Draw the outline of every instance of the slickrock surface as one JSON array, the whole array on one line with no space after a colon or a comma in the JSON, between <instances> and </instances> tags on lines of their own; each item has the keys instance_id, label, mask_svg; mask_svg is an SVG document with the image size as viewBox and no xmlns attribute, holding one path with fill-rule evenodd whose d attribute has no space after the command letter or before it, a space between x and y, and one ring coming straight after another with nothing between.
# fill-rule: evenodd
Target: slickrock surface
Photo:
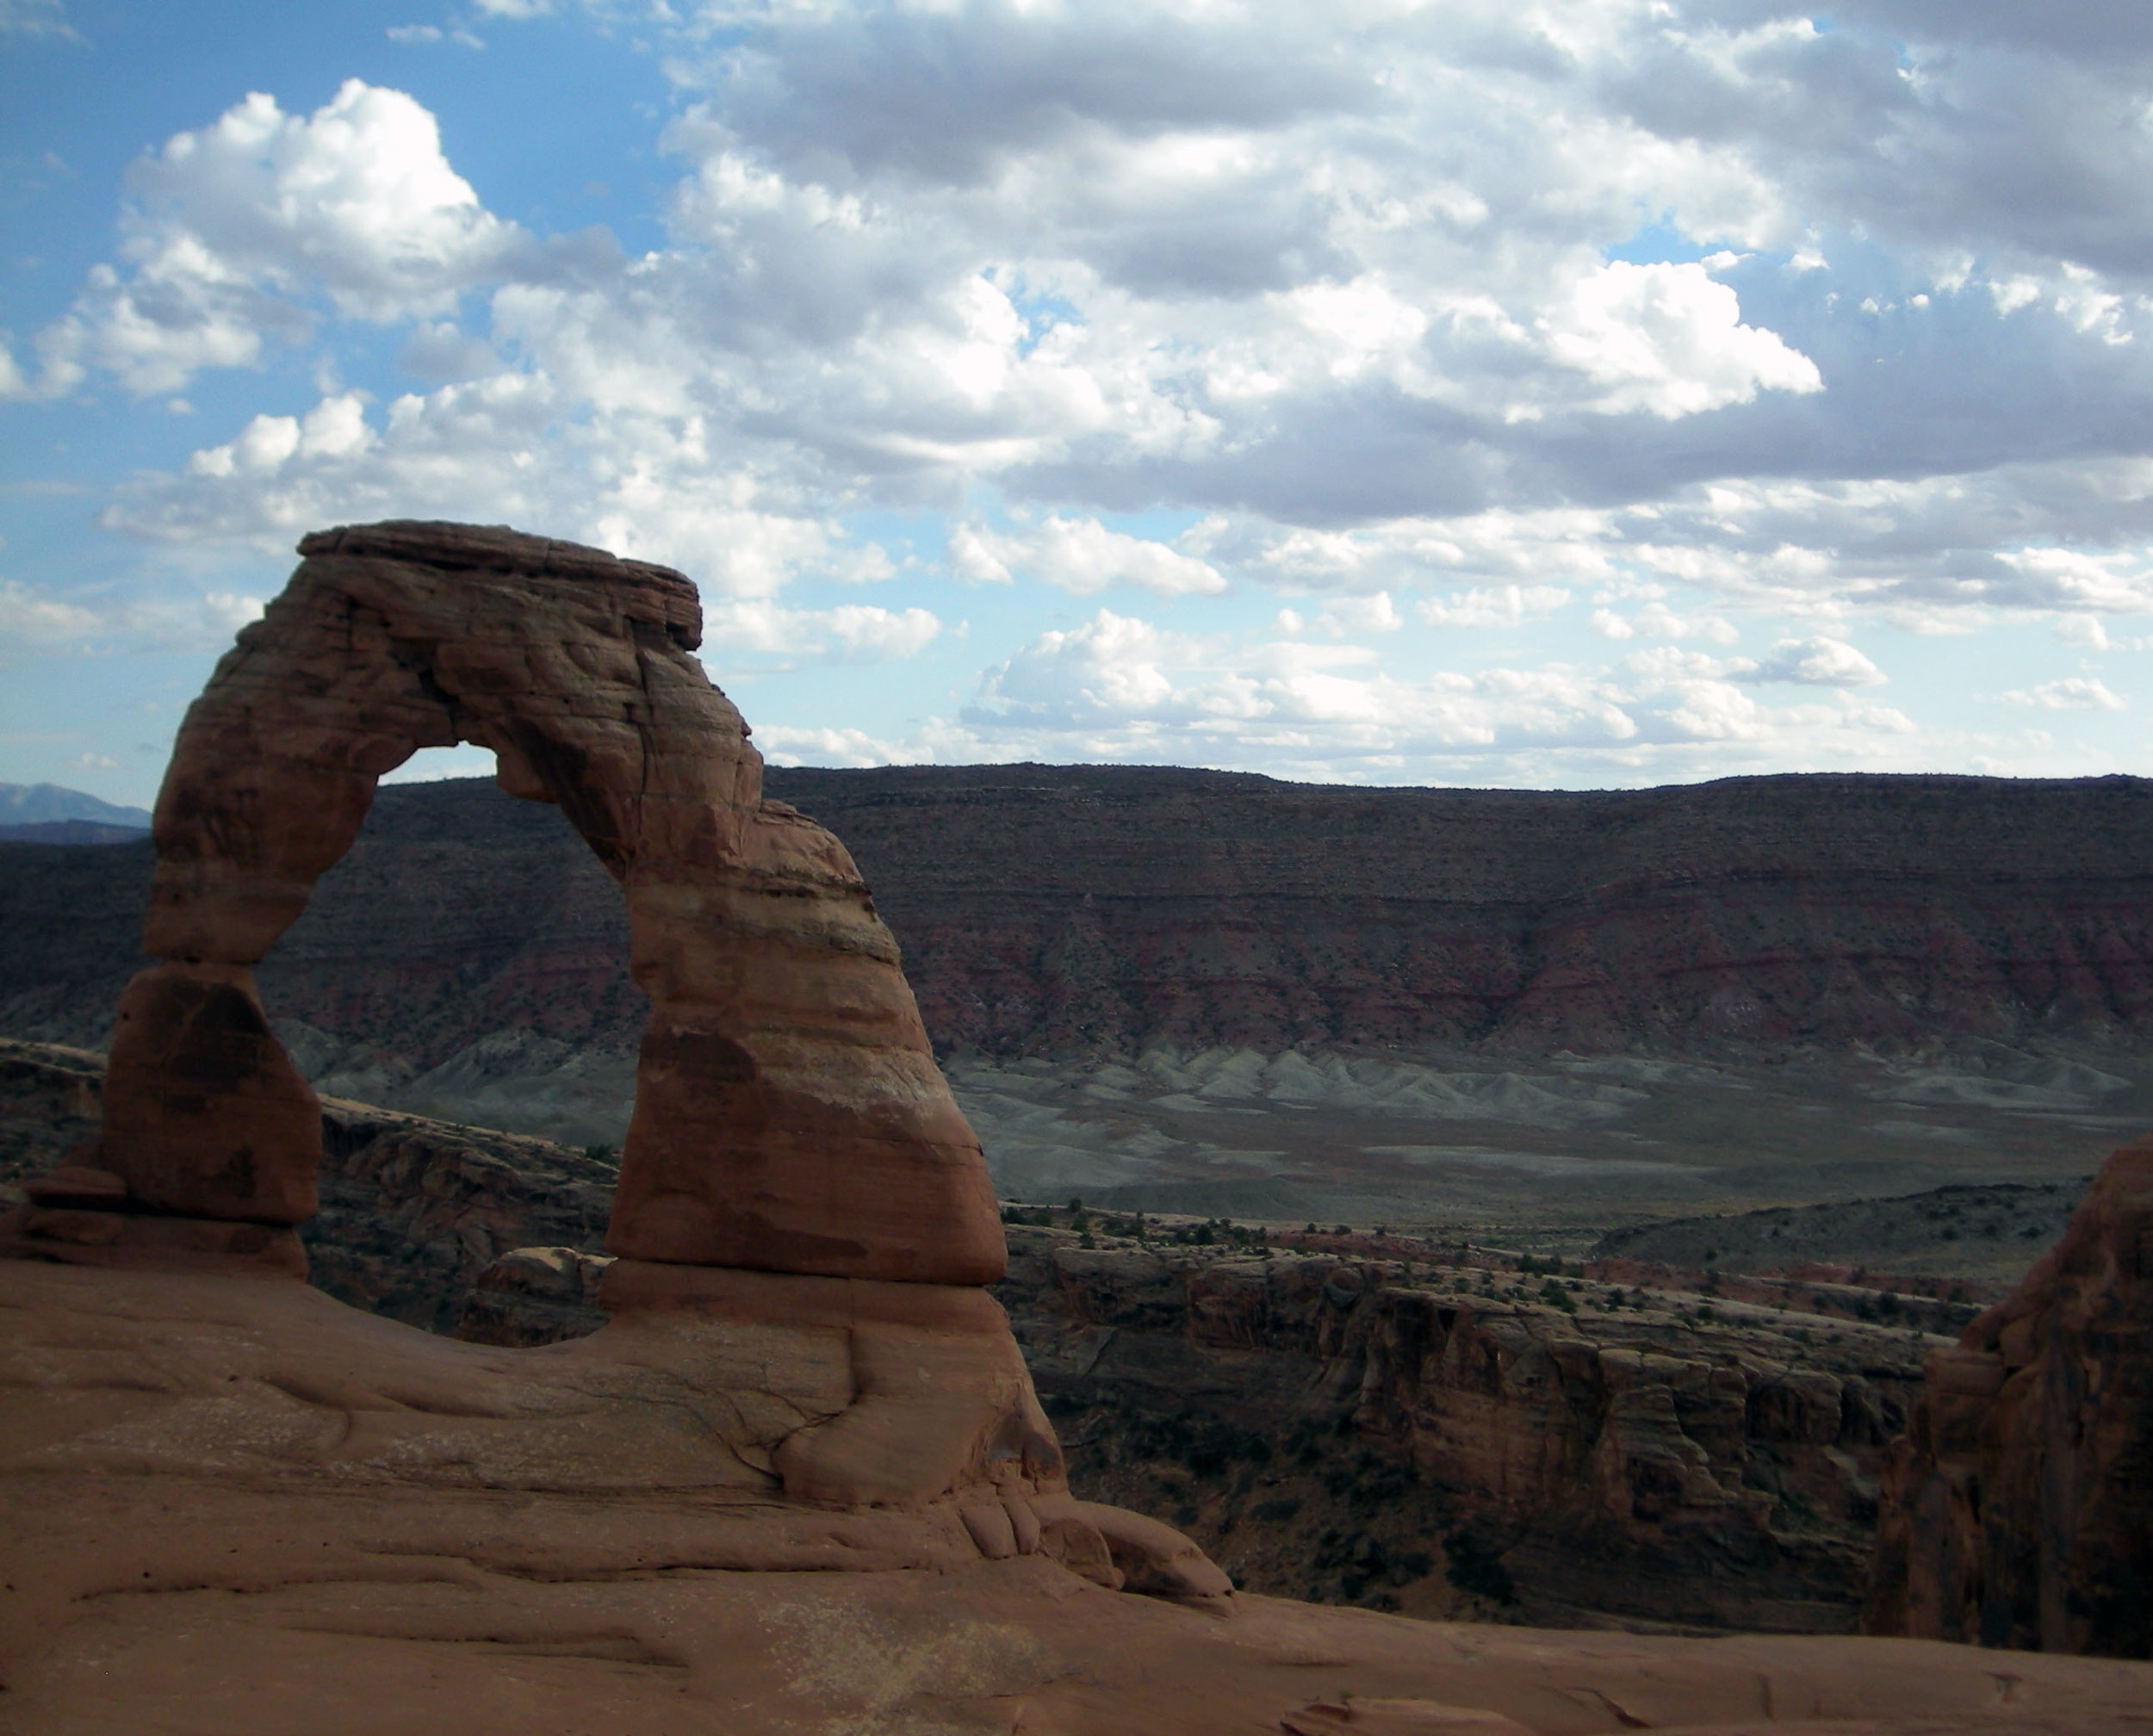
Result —
<instances>
[{"instance_id":1,"label":"slickrock surface","mask_svg":"<svg viewBox=\"0 0 2153 1736\"><path fill-rule=\"evenodd\" d=\"M1543 1280L1418 1251L1414 1265L1350 1239L1263 1262L1243 1245L1176 1243L1156 1221L1146 1249L1091 1215L1101 1246L1088 1250L1062 1211L1056 1227L1014 1226L1011 1274L996 1290L1069 1450L1071 1485L1082 1496L1172 1517L1254 1590L1443 1617L1847 1632L1854 1624L1866 1567L1883 1441L1903 1427L1927 1344L1906 1328L1973 1311L1907 1294L1876 1324L1844 1317L1877 1311L1882 1286L1710 1277L1622 1261L1593 1262L1594 1280L1565 1280L1574 1315L1548 1303ZM610 1169L549 1143L331 1102L324 1106L324 1212L304 1229L316 1286L388 1317L493 1346L542 1345L599 1330ZM16 1169L40 1169L95 1120L100 1062L78 1052L0 1044L0 1125L44 1155Z\"/></svg>"},{"instance_id":2,"label":"slickrock surface","mask_svg":"<svg viewBox=\"0 0 2153 1736\"><path fill-rule=\"evenodd\" d=\"M1870 1630L2052 1651L2153 1658L2153 1138L2117 1150L2098 1174L2062 1237L2008 1299L1982 1314L1930 1365L1908 1436L1896 1445L1886 1474L1877 1583L1867 1622Z\"/></svg>"},{"instance_id":3,"label":"slickrock surface","mask_svg":"<svg viewBox=\"0 0 2153 1736\"><path fill-rule=\"evenodd\" d=\"M1643 1727L1701 1732L2037 1732L2075 1736L2143 1729L2153 1667L2108 1660L2012 1656L1915 1641L1752 1637L1704 1640L1430 1624L1373 1613L1204 1594L1138 1525L1025 1491L1003 1464L1008 1497L842 1512L774 1499L780 1461L847 1410L848 1359L835 1327L745 1328L715 1316L629 1311L596 1337L538 1350L498 1350L426 1336L282 1281L116 1273L0 1262L0 1729L22 1736L96 1736L134 1728L183 1736L375 1736L375 1732L664 1733L1063 1733L1063 1736L1274 1736L1276 1732L1585 1733ZM1176 1597L1115 1595L1104 1589L1126 1564Z\"/></svg>"},{"instance_id":4,"label":"slickrock surface","mask_svg":"<svg viewBox=\"0 0 2153 1736\"><path fill-rule=\"evenodd\" d=\"M761 762L737 713L690 655L701 633L695 589L678 573L505 530L399 523L316 533L287 588L240 636L183 721L155 813L156 862L142 946L155 959L121 995L97 1147L78 1156L78 1173L115 1176L132 1217L82 1218L79 1180L32 1200L21 1233L82 1258L121 1259L135 1242L291 1262L301 1256L286 1230L314 1212L320 1106L269 1027L251 973L356 836L380 777L420 747L475 741L493 750L505 790L560 806L625 896L633 976L650 1000L608 1245L640 1260L936 1283L987 1282L1001 1272L1001 1240L980 1150L937 1070L892 941L846 852L828 833L760 793Z\"/></svg>"}]
</instances>

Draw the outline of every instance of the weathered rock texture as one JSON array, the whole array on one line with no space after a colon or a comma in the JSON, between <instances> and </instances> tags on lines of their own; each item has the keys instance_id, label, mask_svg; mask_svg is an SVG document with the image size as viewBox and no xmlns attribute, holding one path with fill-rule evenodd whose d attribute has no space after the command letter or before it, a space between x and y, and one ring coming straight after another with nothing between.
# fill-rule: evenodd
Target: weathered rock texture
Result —
<instances>
[{"instance_id":1,"label":"weathered rock texture","mask_svg":"<svg viewBox=\"0 0 2153 1736\"><path fill-rule=\"evenodd\" d=\"M1146 1522L1023 1491L1021 1457L981 1462L1003 1480L961 1504L836 1510L772 1498L796 1438L847 1413L858 1377L842 1333L812 1318L789 1333L673 1311L618 1318L594 1337L534 1350L462 1344L357 1312L295 1283L0 1264L0 1732L30 1736L153 1730L174 1736L373 1736L382 1731L702 1736L710 1732L1060 1733L1064 1736L1275 1736L1280 1730L1419 1736L1576 1736L1640 1729L1855 1736L2102 1736L2143 1729L2153 1665L2074 1658L1995 1658L1969 1648L1896 1640L1651 1637L1440 1625L1363 1611L1186 1596L1187 1544ZM772 1286L945 1293L937 1287L732 1274ZM1167 1600L1108 1592L1122 1573L1185 1593ZM890 1322L884 1348L903 1355L913 1330Z\"/></svg>"},{"instance_id":2,"label":"weathered rock texture","mask_svg":"<svg viewBox=\"0 0 2153 1736\"><path fill-rule=\"evenodd\" d=\"M1871 1631L2051 1651L2153 1658L2153 1138L2118 1150L2099 1173L2062 1237L2009 1299L1976 1318L1956 1346L1932 1361L1908 1434L1895 1444L1885 1478L1877 1574L1866 1623Z\"/></svg>"},{"instance_id":3,"label":"weathered rock texture","mask_svg":"<svg viewBox=\"0 0 2153 1736\"><path fill-rule=\"evenodd\" d=\"M328 1097L320 1109L320 1211L300 1229L310 1282L339 1300L437 1332L455 1330L479 1280L504 1251L558 1243L593 1251L602 1244L617 1176L615 1164L544 1140L383 1110ZM101 1117L105 1058L84 1051L0 1038L0 1199L19 1205L22 1186L53 1169L73 1149L96 1138ZM596 1330L603 1317L581 1318L580 1330Z\"/></svg>"},{"instance_id":4,"label":"weathered rock texture","mask_svg":"<svg viewBox=\"0 0 2153 1736\"><path fill-rule=\"evenodd\" d=\"M761 762L737 713L691 657L701 625L694 588L675 572L506 531L391 523L313 535L289 586L222 661L183 725L155 815L157 858L143 946L159 962L132 981L121 1000L97 1153L78 1167L117 1176L130 1212L280 1231L315 1211L320 1106L267 1026L251 972L357 834L379 777L424 747L475 741L495 752L504 789L559 805L625 894L633 976L651 1002L608 1246L638 1261L966 1286L999 1275L1002 1245L980 1150L936 1069L892 941L843 846L821 828L760 796ZM28 1232L75 1257L122 1258L127 1237L88 1239L56 1200L34 1205Z\"/></svg>"},{"instance_id":5,"label":"weathered rock texture","mask_svg":"<svg viewBox=\"0 0 2153 1736\"><path fill-rule=\"evenodd\" d=\"M1500 1585L1510 1609L1548 1626L1592 1620L1787 1631L1852 1632L1858 1622L1883 1448L1906 1421L1921 1352L1908 1334L1731 1304L1678 1316L1673 1297L1576 1283L1564 1311L1483 1268L1183 1247L1080 1246L1068 1231L1012 1228L1012 1274L1001 1287L1045 1404L1064 1426L1073 1485L1095 1498L1188 1510L1175 1515L1226 1566L1260 1589L1443 1614L1452 1606L1430 1568L1447 1566L1451 1586Z\"/></svg>"}]
</instances>

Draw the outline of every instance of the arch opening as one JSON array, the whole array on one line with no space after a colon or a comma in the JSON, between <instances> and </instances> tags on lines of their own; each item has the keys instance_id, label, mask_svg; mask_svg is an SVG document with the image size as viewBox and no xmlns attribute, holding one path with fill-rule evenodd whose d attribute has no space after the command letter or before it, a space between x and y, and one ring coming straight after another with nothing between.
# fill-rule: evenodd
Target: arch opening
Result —
<instances>
[{"instance_id":1,"label":"arch opening","mask_svg":"<svg viewBox=\"0 0 2153 1736\"><path fill-rule=\"evenodd\" d=\"M505 790L558 806L623 890L633 975L650 1002L607 1248L633 1261L930 1283L989 1283L1003 1266L1000 1225L980 1150L937 1070L890 937L841 844L784 804L765 802L747 726L692 656L701 623L694 587L678 573L511 531L398 522L315 534L286 590L241 635L183 722L156 811L157 864L144 937L153 964L121 995L96 1162L129 1214L285 1232L313 1212L319 1105L268 1025L251 972L356 837L381 780L424 753L469 743L492 753Z\"/></svg>"}]
</instances>

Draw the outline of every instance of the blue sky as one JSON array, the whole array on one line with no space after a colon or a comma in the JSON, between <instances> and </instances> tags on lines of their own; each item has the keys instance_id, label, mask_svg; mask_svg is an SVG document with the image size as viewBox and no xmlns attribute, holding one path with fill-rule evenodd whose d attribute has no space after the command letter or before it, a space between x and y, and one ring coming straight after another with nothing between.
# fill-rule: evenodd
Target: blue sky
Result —
<instances>
[{"instance_id":1,"label":"blue sky","mask_svg":"<svg viewBox=\"0 0 2153 1736\"><path fill-rule=\"evenodd\" d=\"M2145 769L2153 618L2153 9L2119 1L1877 0L1815 16L1771 0L1149 5L482 0L459 6L0 0L0 777L147 801L183 708L314 526L395 516L501 521L679 565L704 589L708 666L782 761L1111 760L1230 766L1325 780L1591 787L1826 767L2066 775Z\"/></svg>"}]
</instances>

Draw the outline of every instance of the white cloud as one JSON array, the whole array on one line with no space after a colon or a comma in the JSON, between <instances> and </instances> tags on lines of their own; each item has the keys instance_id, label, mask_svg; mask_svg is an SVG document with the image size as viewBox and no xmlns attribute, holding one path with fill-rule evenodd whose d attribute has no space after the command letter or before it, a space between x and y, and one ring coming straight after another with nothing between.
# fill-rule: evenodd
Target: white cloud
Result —
<instances>
[{"instance_id":1,"label":"white cloud","mask_svg":"<svg viewBox=\"0 0 2153 1736\"><path fill-rule=\"evenodd\" d=\"M1445 599L1425 599L1416 604L1416 612L1430 625L1466 628L1511 628L1556 611L1568 604L1572 592L1560 586L1511 584L1497 587L1478 587L1461 592L1451 592Z\"/></svg>"},{"instance_id":2,"label":"white cloud","mask_svg":"<svg viewBox=\"0 0 2153 1736\"><path fill-rule=\"evenodd\" d=\"M1180 635L1103 610L1078 629L1048 631L986 675L978 704L964 712L965 741L941 740L937 754L1010 759L1078 746L1090 756L1250 765L1313 777L1448 772L1484 782L1533 765L1545 779L1558 765L1596 781L1646 782L1651 772L1736 753L1740 763L1782 764L1821 753L1840 763L1904 765L1914 724L1898 710L1845 702L1772 705L1746 687L1754 666L1666 644L1639 652L1610 667L1553 662L1402 675L1384 668L1366 647Z\"/></svg>"},{"instance_id":3,"label":"white cloud","mask_svg":"<svg viewBox=\"0 0 2153 1736\"><path fill-rule=\"evenodd\" d=\"M69 22L63 0L0 0L0 37L54 38L79 42L83 40Z\"/></svg>"},{"instance_id":4,"label":"white cloud","mask_svg":"<svg viewBox=\"0 0 2153 1736\"><path fill-rule=\"evenodd\" d=\"M1020 573L1079 595L1093 594L1118 584L1132 585L1157 595L1216 594L1227 589L1225 578L1207 562L1157 542L1114 531L1089 518L1071 519L1056 514L1038 524L1002 534L980 526L959 525L950 535L950 558L953 570L973 580L1003 581Z\"/></svg>"},{"instance_id":5,"label":"white cloud","mask_svg":"<svg viewBox=\"0 0 2153 1736\"><path fill-rule=\"evenodd\" d=\"M1047 631L996 669L988 672L982 694L988 705L1039 722L1079 727L1104 721L1124 722L1151 715L1174 697L1175 685L1159 666L1170 654L1169 641L1151 623L1101 609L1091 621L1074 629Z\"/></svg>"},{"instance_id":6,"label":"white cloud","mask_svg":"<svg viewBox=\"0 0 2153 1736\"><path fill-rule=\"evenodd\" d=\"M98 613L83 606L30 590L16 581L0 580L0 640L11 640L22 644L47 644L84 640L99 632L105 622Z\"/></svg>"},{"instance_id":7,"label":"white cloud","mask_svg":"<svg viewBox=\"0 0 2153 1736\"><path fill-rule=\"evenodd\" d=\"M263 613L262 599L230 592L195 592L168 584L153 584L124 597L108 594L81 600L40 592L11 580L0 580L0 639L51 654L65 651L107 653L117 650L221 650L236 630Z\"/></svg>"},{"instance_id":8,"label":"white cloud","mask_svg":"<svg viewBox=\"0 0 2153 1736\"><path fill-rule=\"evenodd\" d=\"M1882 671L1858 649L1842 641L1821 636L1802 639L1785 639L1774 643L1762 661L1743 678L1756 682L1785 682L1842 688L1878 685L1887 680Z\"/></svg>"},{"instance_id":9,"label":"white cloud","mask_svg":"<svg viewBox=\"0 0 2153 1736\"><path fill-rule=\"evenodd\" d=\"M1883 678L1852 644L1881 619L1950 651L1944 636L2044 628L2092 651L2153 613L2153 443L2143 432L2153 350L2134 342L2153 279L2153 147L2128 8L1939 8L1924 0L1852 0L1826 31L1778 0L1554 0L1537 7L869 5L633 9L681 99L657 146L663 229L631 258L601 236L537 237L487 208L413 97L353 81L310 115L257 94L146 156L131 174L116 245L61 315L0 356L0 396L173 393L207 370L277 369L244 410L245 379L198 391L194 456L117 485L103 522L189 561L275 550L319 524L407 513L509 522L680 564L704 583L729 650L797 661L915 655L940 629L947 578L996 586L994 673L976 712L934 737L865 727L890 753L1140 752L1308 767L1590 767L1592 775L1906 754L1903 716L1848 698ZM1034 583L1120 605L1042 637ZM875 581L881 609L806 608L795 586ZM1411 622L1506 636L1434 642L1474 666L1430 673ZM1135 617L1128 592L1175 599L1171 633ZM877 541L890 514L927 521L909 552ZM473 14L509 22L572 7L493 0ZM1156 514L1194 525L1169 539L1116 530ZM1660 238L1694 262L1619 257ZM390 33L416 47L456 32L413 23ZM322 382L308 411L284 394L310 370Z\"/></svg>"},{"instance_id":10,"label":"white cloud","mask_svg":"<svg viewBox=\"0 0 2153 1736\"><path fill-rule=\"evenodd\" d=\"M872 605L846 604L826 610L788 609L756 596L729 598L705 611L705 662L722 663L717 654L730 648L815 660L859 664L884 662L915 656L942 631L940 620L928 611L915 607L896 611Z\"/></svg>"},{"instance_id":11,"label":"white cloud","mask_svg":"<svg viewBox=\"0 0 2153 1736\"><path fill-rule=\"evenodd\" d=\"M296 340L308 329L307 301L319 295L344 317L377 321L453 311L461 294L502 274L529 239L485 210L443 154L435 116L409 96L351 79L309 118L286 115L270 95L253 93L202 130L180 133L133 166L122 226L124 268L96 267L70 313L38 335L43 394L68 390L96 368L138 394L171 393L202 369L250 366L260 359L264 333Z\"/></svg>"},{"instance_id":12,"label":"white cloud","mask_svg":"<svg viewBox=\"0 0 2153 1736\"><path fill-rule=\"evenodd\" d=\"M1320 629L1334 636L1354 636L1396 631L1404 624L1387 592L1379 592L1370 596L1337 598L1325 604L1316 623Z\"/></svg>"},{"instance_id":13,"label":"white cloud","mask_svg":"<svg viewBox=\"0 0 2153 1736\"><path fill-rule=\"evenodd\" d=\"M2013 705L2056 710L2079 710L2119 712L2128 709L2128 702L2113 692L2097 678L2071 676L2041 684L2027 689L2006 691L1996 697L2004 702Z\"/></svg>"},{"instance_id":14,"label":"white cloud","mask_svg":"<svg viewBox=\"0 0 2153 1736\"><path fill-rule=\"evenodd\" d=\"M1732 644L1739 636L1738 630L1725 618L1711 614L1680 615L1655 597L1625 617L1609 608L1595 609L1589 623L1594 631L1604 637L1623 641L1641 635L1649 637L1678 639L1698 636L1721 644Z\"/></svg>"},{"instance_id":15,"label":"white cloud","mask_svg":"<svg viewBox=\"0 0 2153 1736\"><path fill-rule=\"evenodd\" d=\"M1565 301L1540 320L1551 356L1605 389L1592 401L1595 408L1617 414L1641 411L1667 420L1750 400L1762 389L1803 394L1821 392L1824 382L1815 364L1770 332L1743 325L1737 294L1696 264L1635 264L1617 260L1575 284Z\"/></svg>"}]
</instances>

